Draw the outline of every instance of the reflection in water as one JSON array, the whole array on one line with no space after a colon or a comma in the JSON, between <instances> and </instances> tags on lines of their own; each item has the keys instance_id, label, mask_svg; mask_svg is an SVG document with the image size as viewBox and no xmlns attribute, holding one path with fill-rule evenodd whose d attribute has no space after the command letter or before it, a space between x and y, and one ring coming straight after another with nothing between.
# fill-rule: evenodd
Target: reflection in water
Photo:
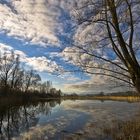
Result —
<instances>
[{"instance_id":1,"label":"reflection in water","mask_svg":"<svg viewBox=\"0 0 140 140\"><path fill-rule=\"evenodd\" d=\"M104 139L113 140L127 140L132 138L132 136L134 140L139 140L140 136L139 132L140 130L140 121L139 117L140 107L140 103L132 103L122 102L106 101L104 102L88 100L82 101L79 100L75 101L66 100L61 103L58 99L57 101L43 102L14 106L0 106L0 140L70 140L106 140Z\"/></svg>"},{"instance_id":2,"label":"reflection in water","mask_svg":"<svg viewBox=\"0 0 140 140\"><path fill-rule=\"evenodd\" d=\"M30 104L19 106L9 106L11 105L4 107L6 106L1 106L0 109L0 140L4 140L6 139L10 140L13 136L18 136L21 132L28 131L30 127L36 126L39 120L40 119L36 116L41 113L46 115L51 114L51 108L57 106L55 105L60 104L60 101L51 101L49 102L42 102L38 103Z\"/></svg>"}]
</instances>

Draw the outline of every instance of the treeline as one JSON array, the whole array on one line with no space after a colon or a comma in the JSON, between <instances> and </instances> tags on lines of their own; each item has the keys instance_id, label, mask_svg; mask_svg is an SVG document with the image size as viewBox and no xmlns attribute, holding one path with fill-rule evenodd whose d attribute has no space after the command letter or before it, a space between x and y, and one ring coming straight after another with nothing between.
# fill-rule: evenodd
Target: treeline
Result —
<instances>
[{"instance_id":1,"label":"treeline","mask_svg":"<svg viewBox=\"0 0 140 140\"><path fill-rule=\"evenodd\" d=\"M60 96L61 92L60 90L57 91L56 89L52 87L52 83L51 81L43 82L42 83L41 78L39 74L35 71L31 69L24 69L22 64L21 63L20 59L20 55L18 55L13 52L7 52L9 53L0 54L0 96L12 95L16 94L15 95L20 93L21 94L27 95L28 93L28 97L32 95L32 96L35 95L43 97L56 97Z\"/></svg>"}]
</instances>

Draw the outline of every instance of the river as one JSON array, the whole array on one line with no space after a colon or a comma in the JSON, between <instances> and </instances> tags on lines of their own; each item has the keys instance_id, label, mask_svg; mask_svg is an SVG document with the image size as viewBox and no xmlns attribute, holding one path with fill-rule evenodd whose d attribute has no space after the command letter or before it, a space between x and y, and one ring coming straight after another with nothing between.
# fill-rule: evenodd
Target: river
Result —
<instances>
[{"instance_id":1,"label":"river","mask_svg":"<svg viewBox=\"0 0 140 140\"><path fill-rule=\"evenodd\" d=\"M62 101L58 100L54 101L32 103L28 104L20 105L10 105L5 107L1 106L0 109L0 140L116 140L121 137L124 140L133 137L140 138L137 133L140 129L140 118L139 120L140 112L140 102L135 103L114 101L108 101L86 100L64 100ZM134 132L131 131L133 128Z\"/></svg>"}]
</instances>

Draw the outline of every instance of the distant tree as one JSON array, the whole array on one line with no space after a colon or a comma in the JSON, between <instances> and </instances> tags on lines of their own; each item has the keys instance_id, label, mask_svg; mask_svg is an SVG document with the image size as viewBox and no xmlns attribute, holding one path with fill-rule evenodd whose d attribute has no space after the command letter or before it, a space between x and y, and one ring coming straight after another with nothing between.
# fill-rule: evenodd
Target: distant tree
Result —
<instances>
[{"instance_id":1,"label":"distant tree","mask_svg":"<svg viewBox=\"0 0 140 140\"><path fill-rule=\"evenodd\" d=\"M32 70L24 70L21 66L22 64L20 60L20 55L18 55L13 52L8 52L6 53L0 53L0 92L3 93L3 91L7 93L14 92L20 91L19 92L19 93L26 92L27 94L28 90L30 93L47 93L49 94L52 88L52 83L51 81L47 81L43 83L41 82L41 78L39 74L36 71ZM6 92L8 91L10 91L10 92ZM56 89L55 90L56 92Z\"/></svg>"},{"instance_id":2,"label":"distant tree","mask_svg":"<svg viewBox=\"0 0 140 140\"><path fill-rule=\"evenodd\" d=\"M19 55L17 55L17 57L15 59L15 66L14 64L11 74L10 82L11 81L9 84L11 88L18 88L22 85L21 84L23 77L23 72L20 67Z\"/></svg>"},{"instance_id":3,"label":"distant tree","mask_svg":"<svg viewBox=\"0 0 140 140\"><path fill-rule=\"evenodd\" d=\"M15 89L19 89L22 90L23 89L24 79L24 70L21 70L17 71L17 73L15 79L14 77L13 86L11 86Z\"/></svg>"},{"instance_id":4,"label":"distant tree","mask_svg":"<svg viewBox=\"0 0 140 140\"><path fill-rule=\"evenodd\" d=\"M51 88L50 91L51 94L56 94L57 92L56 88Z\"/></svg>"},{"instance_id":5,"label":"distant tree","mask_svg":"<svg viewBox=\"0 0 140 140\"><path fill-rule=\"evenodd\" d=\"M58 93L59 97L60 96L62 95L62 91L59 89L57 93Z\"/></svg>"},{"instance_id":6,"label":"distant tree","mask_svg":"<svg viewBox=\"0 0 140 140\"><path fill-rule=\"evenodd\" d=\"M47 81L45 82L44 82L40 84L39 85L41 94L42 93L50 93L50 91L52 87L52 82L51 81Z\"/></svg>"},{"instance_id":7,"label":"distant tree","mask_svg":"<svg viewBox=\"0 0 140 140\"><path fill-rule=\"evenodd\" d=\"M31 86L36 86L39 81L41 81L41 76L40 78L39 73L38 75L35 71L31 70L29 71L25 71L24 77L25 91L26 93Z\"/></svg>"},{"instance_id":8,"label":"distant tree","mask_svg":"<svg viewBox=\"0 0 140 140\"><path fill-rule=\"evenodd\" d=\"M51 88L52 88L52 82L51 81L47 81L46 85L46 89L47 93L49 93Z\"/></svg>"},{"instance_id":9,"label":"distant tree","mask_svg":"<svg viewBox=\"0 0 140 140\"><path fill-rule=\"evenodd\" d=\"M39 83L39 88L41 93L46 93L47 90L46 89L47 86L45 85L47 85L46 82L42 82L44 83Z\"/></svg>"},{"instance_id":10,"label":"distant tree","mask_svg":"<svg viewBox=\"0 0 140 140\"><path fill-rule=\"evenodd\" d=\"M0 61L0 75L1 85L6 86L4 87L8 86L12 86L13 88L14 82L14 81L17 75L17 71L19 71L19 64L20 64L19 60L19 56L14 54L14 52L9 52L11 53L5 53L1 56Z\"/></svg>"}]
</instances>

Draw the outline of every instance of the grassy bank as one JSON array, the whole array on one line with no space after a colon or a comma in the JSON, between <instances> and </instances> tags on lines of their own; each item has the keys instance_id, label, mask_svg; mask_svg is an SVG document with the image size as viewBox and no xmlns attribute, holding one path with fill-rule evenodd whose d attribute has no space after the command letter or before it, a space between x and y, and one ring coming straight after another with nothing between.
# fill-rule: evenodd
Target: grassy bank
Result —
<instances>
[{"instance_id":1,"label":"grassy bank","mask_svg":"<svg viewBox=\"0 0 140 140\"><path fill-rule=\"evenodd\" d=\"M109 96L103 95L105 96L71 96L73 97L69 96L63 96L62 99L67 100L65 99L79 100L102 100L102 101L106 100L121 101L137 102L139 102L140 100L140 96Z\"/></svg>"},{"instance_id":2,"label":"grassy bank","mask_svg":"<svg viewBox=\"0 0 140 140\"><path fill-rule=\"evenodd\" d=\"M93 97L93 99L100 100L113 100L116 101L114 100L119 101L130 101L131 102L140 101L140 96L100 96L96 97Z\"/></svg>"}]
</instances>

